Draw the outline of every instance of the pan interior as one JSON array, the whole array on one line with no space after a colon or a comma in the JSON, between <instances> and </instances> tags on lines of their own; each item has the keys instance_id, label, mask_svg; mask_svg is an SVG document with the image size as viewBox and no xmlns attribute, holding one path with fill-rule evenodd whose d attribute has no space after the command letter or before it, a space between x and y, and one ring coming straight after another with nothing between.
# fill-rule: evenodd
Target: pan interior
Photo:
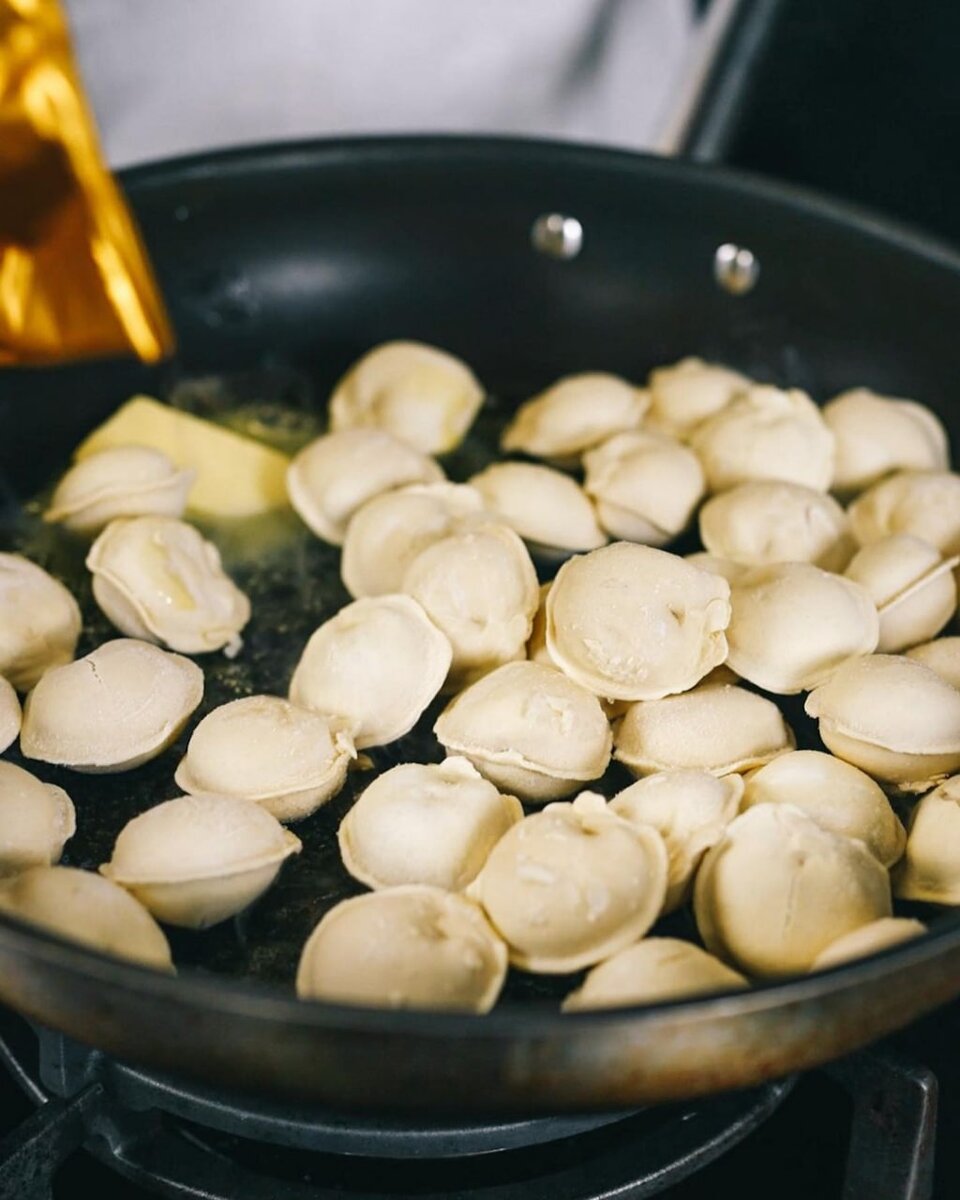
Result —
<instances>
[{"instance_id":1,"label":"pan interior","mask_svg":"<svg viewBox=\"0 0 960 1200\"><path fill-rule=\"evenodd\" d=\"M438 157L426 146L398 158L376 144L352 161L330 150L254 154L135 173L127 181L180 333L180 358L155 371L118 363L39 373L9 372L0 382L0 413L6 432L0 460L0 545L25 553L68 583L85 612L81 655L115 634L92 600L81 541L39 522L39 504L81 437L131 392L142 389L293 451L323 429L325 397L340 371L369 346L392 337L417 337L463 355L492 392L464 447L443 462L451 479L463 479L497 456L498 431L518 400L572 370L612 370L639 381L650 367L691 353L726 362L763 380L806 387L820 400L857 383L913 397L935 407L960 446L960 412L949 392L960 367L960 339L950 338L942 319L960 305L956 264L933 260L781 195L777 204L747 186L623 155L566 156L555 148L460 147ZM251 598L254 613L240 657L205 656L206 694L191 726L214 706L256 691L285 695L293 667L312 629L350 599L339 581L339 551L315 539L292 514L203 530L221 546L227 568ZM356 772L333 802L296 827L305 851L286 865L276 885L242 917L202 933L172 931L174 958L184 970L270 982L290 992L301 947L320 916L335 902L361 891L341 866L335 835L340 819L373 775ZM91 777L24 764L69 791L77 806L79 827L63 861L92 869L107 859L117 832L137 812L176 793L173 773L188 736L135 773ZM582 257L569 263L550 262L530 249L528 229L541 212L561 207L582 219L587 237ZM762 263L762 284L749 296L731 298L711 283L712 250L732 237L752 246ZM541 1004L553 1010L579 978L511 974L500 1005ZM431 730L438 703L406 739L370 753L377 772L403 761L434 761L443 756ZM783 704L801 747L820 746L798 700ZM696 937L690 913L685 909L657 927L660 933ZM610 796L630 779L616 764L598 787Z\"/></svg>"}]
</instances>

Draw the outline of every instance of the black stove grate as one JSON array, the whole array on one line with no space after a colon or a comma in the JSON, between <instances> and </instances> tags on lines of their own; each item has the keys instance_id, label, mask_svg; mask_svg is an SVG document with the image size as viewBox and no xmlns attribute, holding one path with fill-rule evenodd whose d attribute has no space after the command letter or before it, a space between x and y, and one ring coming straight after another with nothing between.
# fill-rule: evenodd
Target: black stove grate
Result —
<instances>
[{"instance_id":1,"label":"black stove grate","mask_svg":"<svg viewBox=\"0 0 960 1200\"><path fill-rule=\"evenodd\" d=\"M780 1081L755 1090L634 1112L422 1125L255 1102L126 1066L0 1010L0 1059L39 1109L0 1144L0 1200L51 1200L58 1168L81 1146L144 1191L179 1200L635 1200L664 1193L722 1155L767 1121L789 1094L794 1081ZM930 1072L888 1052L860 1054L828 1069L853 1100L844 1200L928 1200L932 1195L937 1082Z\"/></svg>"},{"instance_id":2,"label":"black stove grate","mask_svg":"<svg viewBox=\"0 0 960 1200\"><path fill-rule=\"evenodd\" d=\"M0 1058L40 1109L0 1145L0 1200L50 1200L52 1179L63 1160L81 1145L136 1184L162 1196L194 1200L434 1200L624 1200L655 1195L720 1156L766 1120L790 1092L792 1080L681 1106L667 1106L636 1112L428 1126L259 1104L127 1067L48 1031L35 1031L9 1015L0 1026Z\"/></svg>"}]
</instances>

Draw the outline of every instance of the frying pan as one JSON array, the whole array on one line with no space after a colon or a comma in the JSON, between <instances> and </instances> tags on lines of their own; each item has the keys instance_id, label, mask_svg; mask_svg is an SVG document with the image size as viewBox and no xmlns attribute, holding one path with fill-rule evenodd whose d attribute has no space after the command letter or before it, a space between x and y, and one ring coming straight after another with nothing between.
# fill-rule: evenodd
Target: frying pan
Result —
<instances>
[{"instance_id":1,"label":"frying pan","mask_svg":"<svg viewBox=\"0 0 960 1200\"><path fill-rule=\"evenodd\" d=\"M941 245L861 211L728 170L596 149L520 140L408 138L270 146L153 165L124 174L123 185L141 224L178 332L179 359L162 368L106 363L0 376L0 538L71 577L83 551L54 533L37 542L19 507L65 465L79 438L135 390L166 394L177 384L201 406L277 393L310 424L339 373L367 348L390 337L428 340L465 358L492 392L477 438L450 467L456 477L489 449L497 426L515 403L563 374L599 368L641 380L652 366L695 352L771 382L800 386L822 399L854 384L918 398L935 409L960 447L960 411L954 391L960 372L960 257ZM290 984L299 947L321 912L352 889L339 864L332 831L360 783L300 829L312 849L242 921L176 940L181 977L170 979L61 941L0 917L0 1002L115 1056L207 1081L340 1108L475 1112L619 1108L757 1083L828 1060L879 1037L960 993L960 918L939 915L927 936L861 962L743 993L603 1012L560 1015L557 1001L575 982L517 978L489 1017L369 1010L295 1001ZM207 707L246 687L281 691L298 648L323 613L344 601L333 551L301 538L295 576L257 574L262 562L237 567L254 596L255 617L239 667L210 666ZM78 776L47 769L40 774L67 787L78 804L81 827L68 861L95 867L127 817L172 791L171 774L183 743L159 760L125 776ZM718 246L749 249L761 270L731 280ZM110 635L78 583L88 619L80 652ZM439 751L417 736L378 759L380 764ZM572 223L538 221L551 214L577 219L583 240L543 237L543 228L571 231ZM796 713L800 745L818 744ZM300 633L281 641L275 627L285 622Z\"/></svg>"}]
</instances>

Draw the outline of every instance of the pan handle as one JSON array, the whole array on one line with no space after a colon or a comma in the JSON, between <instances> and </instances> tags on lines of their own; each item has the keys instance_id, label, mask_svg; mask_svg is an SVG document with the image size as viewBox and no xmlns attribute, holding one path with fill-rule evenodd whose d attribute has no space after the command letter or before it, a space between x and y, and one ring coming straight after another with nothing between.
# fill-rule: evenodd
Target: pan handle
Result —
<instances>
[{"instance_id":1,"label":"pan handle","mask_svg":"<svg viewBox=\"0 0 960 1200\"><path fill-rule=\"evenodd\" d=\"M747 108L774 29L784 7L783 0L712 0L695 41L676 105L653 148L658 153L705 162L721 161L725 157Z\"/></svg>"}]
</instances>

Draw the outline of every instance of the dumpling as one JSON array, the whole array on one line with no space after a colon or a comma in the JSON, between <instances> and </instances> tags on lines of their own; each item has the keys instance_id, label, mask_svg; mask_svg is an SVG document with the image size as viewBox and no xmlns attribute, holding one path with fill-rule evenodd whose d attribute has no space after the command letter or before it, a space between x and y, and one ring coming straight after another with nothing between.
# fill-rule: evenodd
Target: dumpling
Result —
<instances>
[{"instance_id":1,"label":"dumpling","mask_svg":"<svg viewBox=\"0 0 960 1200\"><path fill-rule=\"evenodd\" d=\"M754 768L793 748L795 740L778 707L768 699L735 685L705 683L682 694L630 704L615 732L615 757L639 777L666 770L695 770L721 776Z\"/></svg>"},{"instance_id":2,"label":"dumpling","mask_svg":"<svg viewBox=\"0 0 960 1200\"><path fill-rule=\"evenodd\" d=\"M955 775L920 800L910 815L905 854L894 874L894 891L898 898L944 905L960 905L960 776Z\"/></svg>"},{"instance_id":3,"label":"dumpling","mask_svg":"<svg viewBox=\"0 0 960 1200\"><path fill-rule=\"evenodd\" d=\"M411 564L404 576L403 590L421 605L430 619L449 639L453 653L449 686L455 689L504 663L523 657L539 600L538 580L528 551L516 533L502 525L491 524L444 538L427 547Z\"/></svg>"},{"instance_id":4,"label":"dumpling","mask_svg":"<svg viewBox=\"0 0 960 1200\"><path fill-rule=\"evenodd\" d=\"M341 790L350 762L357 756L351 738L331 719L274 696L254 695L224 704L210 711L196 727L174 777L181 790L190 794L212 792L256 801L280 821L297 821L309 815Z\"/></svg>"},{"instance_id":5,"label":"dumpling","mask_svg":"<svg viewBox=\"0 0 960 1200\"><path fill-rule=\"evenodd\" d=\"M694 891L694 908L698 928L708 950L749 976L775 978L808 971L822 951L841 936L892 913L888 873L862 842L826 831L803 812L787 804L759 804L733 820L720 841L708 851L698 873Z\"/></svg>"},{"instance_id":6,"label":"dumpling","mask_svg":"<svg viewBox=\"0 0 960 1200\"><path fill-rule=\"evenodd\" d=\"M833 486L840 493L855 493L873 485L884 476L898 470L944 470L949 466L946 434L940 421L929 408L911 401L879 395L865 388L857 388L839 394L823 407L823 418L836 438L836 453Z\"/></svg>"},{"instance_id":7,"label":"dumpling","mask_svg":"<svg viewBox=\"0 0 960 1200\"><path fill-rule=\"evenodd\" d=\"M493 463L469 480L469 484L479 492L487 509L528 543L535 552L539 548L549 551L585 551L604 545L607 539L600 527L591 500L570 476L546 466L515 462Z\"/></svg>"},{"instance_id":8,"label":"dumpling","mask_svg":"<svg viewBox=\"0 0 960 1200\"><path fill-rule=\"evenodd\" d=\"M651 402L648 423L651 427L681 438L689 436L696 427L725 408L737 395L751 386L751 380L740 373L719 364L705 362L697 357L687 357L674 364L657 368L650 372L649 383Z\"/></svg>"},{"instance_id":9,"label":"dumpling","mask_svg":"<svg viewBox=\"0 0 960 1200\"><path fill-rule=\"evenodd\" d=\"M730 620L730 588L726 581L660 549L620 542L566 562L560 569L546 599L546 646L551 657L567 675L602 698L625 700L653 699L687 690L727 658L726 628Z\"/></svg>"},{"instance_id":10,"label":"dumpling","mask_svg":"<svg viewBox=\"0 0 960 1200\"><path fill-rule=\"evenodd\" d=\"M577 459L580 454L617 433L638 427L650 403L649 393L614 375L594 372L578 374L561 379L543 392L522 404L502 435L501 446L504 452L521 451L533 456L564 462Z\"/></svg>"},{"instance_id":11,"label":"dumpling","mask_svg":"<svg viewBox=\"0 0 960 1200\"><path fill-rule=\"evenodd\" d=\"M158 919L168 924L198 929L210 927L242 911L272 884L286 858L301 851L301 840L281 826L271 814L251 800L210 794L177 797L148 809L124 825L115 842L111 860L99 868L104 876L125 888Z\"/></svg>"},{"instance_id":12,"label":"dumpling","mask_svg":"<svg viewBox=\"0 0 960 1200\"><path fill-rule=\"evenodd\" d=\"M166 937L146 909L124 889L95 873L62 866L34 866L0 883L0 910L17 918L41 927L65 939L85 945L102 953L170 973L174 970Z\"/></svg>"},{"instance_id":13,"label":"dumpling","mask_svg":"<svg viewBox=\"0 0 960 1200\"><path fill-rule=\"evenodd\" d=\"M913 647L905 652L906 657L916 660L927 666L955 688L960 689L960 636L941 637Z\"/></svg>"},{"instance_id":14,"label":"dumpling","mask_svg":"<svg viewBox=\"0 0 960 1200\"><path fill-rule=\"evenodd\" d=\"M394 341L381 344L369 351L349 369L336 386L330 400L331 429L335 432L360 428L384 430L426 454L444 454L458 446L471 426L483 402L483 389L471 371L461 360L446 352L420 342Z\"/></svg>"},{"instance_id":15,"label":"dumpling","mask_svg":"<svg viewBox=\"0 0 960 1200\"><path fill-rule=\"evenodd\" d=\"M73 659L82 624L79 607L68 590L44 570L20 555L0 553L0 674L19 692L29 691L48 668L68 663Z\"/></svg>"},{"instance_id":16,"label":"dumpling","mask_svg":"<svg viewBox=\"0 0 960 1200\"><path fill-rule=\"evenodd\" d=\"M0 877L34 866L48 866L59 861L65 844L76 831L76 815L71 799L63 789L51 784L47 784L13 763L0 762Z\"/></svg>"},{"instance_id":17,"label":"dumpling","mask_svg":"<svg viewBox=\"0 0 960 1200\"><path fill-rule=\"evenodd\" d=\"M819 686L845 660L873 652L879 641L879 618L874 604L864 586L806 563L782 563L753 569L738 577L731 587L732 614L727 632L729 666L741 677L766 690L779 694L793 694Z\"/></svg>"},{"instance_id":18,"label":"dumpling","mask_svg":"<svg viewBox=\"0 0 960 1200\"><path fill-rule=\"evenodd\" d=\"M436 462L388 432L375 429L347 429L319 437L310 443L294 458L287 472L287 486L291 504L311 531L323 540L335 545L342 545L351 517L368 501L385 492L410 484L429 484L443 481L444 473Z\"/></svg>"},{"instance_id":19,"label":"dumpling","mask_svg":"<svg viewBox=\"0 0 960 1200\"><path fill-rule=\"evenodd\" d=\"M918 538L904 534L894 534L862 547L848 565L844 575L865 587L876 607L880 618L880 634L877 650L882 653L896 653L935 636L953 616L957 607L957 586L953 572L960 558L942 559L936 548Z\"/></svg>"},{"instance_id":20,"label":"dumpling","mask_svg":"<svg viewBox=\"0 0 960 1200\"><path fill-rule=\"evenodd\" d=\"M456 696L440 716L434 728L439 741L450 752L467 757L481 773L499 787L534 803L569 795L583 783L601 777L609 762L612 738L609 725L596 697L553 667L527 661L507 664L481 678Z\"/></svg>"},{"instance_id":21,"label":"dumpling","mask_svg":"<svg viewBox=\"0 0 960 1200\"><path fill-rule=\"evenodd\" d=\"M353 599L399 592L408 568L420 552L441 539L488 522L490 518L483 508L483 499L475 489L464 484L435 483L403 487L374 497L355 512L347 527L341 558L341 578Z\"/></svg>"},{"instance_id":22,"label":"dumpling","mask_svg":"<svg viewBox=\"0 0 960 1200\"><path fill-rule=\"evenodd\" d=\"M614 955L591 970L580 987L568 995L562 1004L563 1011L583 1011L591 1009L654 1003L715 992L747 988L749 984L744 977L693 943L671 938L647 937Z\"/></svg>"},{"instance_id":23,"label":"dumpling","mask_svg":"<svg viewBox=\"0 0 960 1200\"><path fill-rule=\"evenodd\" d=\"M385 772L368 786L341 822L338 835L343 863L352 876L373 889L412 884L430 885L452 891L462 890L475 878L497 840L524 815L518 799L502 794L463 757L453 756L438 764L401 764Z\"/></svg>"},{"instance_id":24,"label":"dumpling","mask_svg":"<svg viewBox=\"0 0 960 1200\"><path fill-rule=\"evenodd\" d=\"M595 964L631 944L646 933L662 909L667 887L667 852L662 839L653 827L633 824L608 811L603 797L585 792L572 803L554 803L514 825L495 846L468 893L481 903L494 927L508 944L511 964L527 971L560 975Z\"/></svg>"},{"instance_id":25,"label":"dumpling","mask_svg":"<svg viewBox=\"0 0 960 1200\"><path fill-rule=\"evenodd\" d=\"M585 476L584 490L594 500L601 526L614 537L660 547L679 535L688 526L705 490L703 471L695 453L677 440L666 435L648 431L638 431L615 436L584 455Z\"/></svg>"},{"instance_id":26,"label":"dumpling","mask_svg":"<svg viewBox=\"0 0 960 1200\"><path fill-rule=\"evenodd\" d=\"M15 690L4 678L0 676L0 753L4 752L15 741L19 734L22 720L21 706Z\"/></svg>"},{"instance_id":27,"label":"dumpling","mask_svg":"<svg viewBox=\"0 0 960 1200\"><path fill-rule=\"evenodd\" d=\"M926 933L926 926L918 920L906 918L884 917L852 931L828 945L813 962L811 970L822 970L885 950Z\"/></svg>"},{"instance_id":28,"label":"dumpling","mask_svg":"<svg viewBox=\"0 0 960 1200\"><path fill-rule=\"evenodd\" d=\"M668 885L663 912L673 911L688 898L694 875L706 850L718 841L729 823L736 817L744 783L737 774L720 778L701 771L676 770L654 774L631 785L614 797L609 806L610 811L633 823L652 826L661 834L668 852Z\"/></svg>"},{"instance_id":29,"label":"dumpling","mask_svg":"<svg viewBox=\"0 0 960 1200\"><path fill-rule=\"evenodd\" d=\"M294 703L331 718L337 718L358 749L388 744L407 734L442 687L452 659L450 643L415 600L402 594L361 599L346 606L313 632L293 673L288 698Z\"/></svg>"},{"instance_id":30,"label":"dumpling","mask_svg":"<svg viewBox=\"0 0 960 1200\"><path fill-rule=\"evenodd\" d=\"M90 773L109 773L129 770L157 756L174 741L202 699L204 678L201 669L188 659L163 650L151 644L129 639L119 639L105 643L80 660L49 670L31 692L25 706L20 745L23 756Z\"/></svg>"},{"instance_id":31,"label":"dumpling","mask_svg":"<svg viewBox=\"0 0 960 1200\"><path fill-rule=\"evenodd\" d=\"M882 789L863 771L832 755L812 750L802 750L782 755L747 776L741 808L745 811L760 803L789 804L803 811L827 831L862 840L882 865L889 868L901 857L906 840L905 831Z\"/></svg>"},{"instance_id":32,"label":"dumpling","mask_svg":"<svg viewBox=\"0 0 960 1200\"><path fill-rule=\"evenodd\" d=\"M818 720L820 737L832 753L882 781L896 784L905 791L928 790L937 780L960 770L960 693L925 664L905 656L873 655L849 660L806 698L805 712Z\"/></svg>"},{"instance_id":33,"label":"dumpling","mask_svg":"<svg viewBox=\"0 0 960 1200\"><path fill-rule=\"evenodd\" d=\"M504 944L477 905L460 895L424 885L388 888L343 901L328 911L303 947L295 983L300 998L371 1007L440 1010L485 1013L495 1005L507 973L507 954Z\"/></svg>"},{"instance_id":34,"label":"dumpling","mask_svg":"<svg viewBox=\"0 0 960 1200\"><path fill-rule=\"evenodd\" d=\"M944 557L960 554L960 475L946 471L903 471L882 480L860 495L848 508L851 531L861 545L866 545L892 534L909 534L922 539L936 547Z\"/></svg>"},{"instance_id":35,"label":"dumpling","mask_svg":"<svg viewBox=\"0 0 960 1200\"><path fill-rule=\"evenodd\" d=\"M691 436L691 445L701 459L709 491L718 492L752 480L774 479L795 483L826 492L832 483L834 463L834 436L825 423L820 411L806 393L796 389L784 391L774 387L756 385L741 393L718 413L698 427Z\"/></svg>"},{"instance_id":36,"label":"dumpling","mask_svg":"<svg viewBox=\"0 0 960 1200\"><path fill-rule=\"evenodd\" d=\"M708 552L717 558L748 566L759 566L791 561L810 562L827 570L840 570L846 565L855 547L849 535L844 511L834 499L825 493L799 484L778 480L758 480L741 484L710 499L700 511L699 524L701 539Z\"/></svg>"},{"instance_id":37,"label":"dumpling","mask_svg":"<svg viewBox=\"0 0 960 1200\"><path fill-rule=\"evenodd\" d=\"M148 516L112 521L92 545L85 563L93 575L93 594L100 608L116 627L127 636L161 644L180 653L193 654L223 649L228 656L236 655L242 645L240 633L252 614L249 601L222 569L219 550L191 525L173 518Z\"/></svg>"},{"instance_id":38,"label":"dumpling","mask_svg":"<svg viewBox=\"0 0 960 1200\"><path fill-rule=\"evenodd\" d=\"M59 523L76 532L96 535L115 518L148 515L181 517L186 507L188 494L196 477L194 469L180 469L163 451L147 446L127 445L104 449L85 458L70 468L57 485L44 516L46 522Z\"/></svg>"}]
</instances>

